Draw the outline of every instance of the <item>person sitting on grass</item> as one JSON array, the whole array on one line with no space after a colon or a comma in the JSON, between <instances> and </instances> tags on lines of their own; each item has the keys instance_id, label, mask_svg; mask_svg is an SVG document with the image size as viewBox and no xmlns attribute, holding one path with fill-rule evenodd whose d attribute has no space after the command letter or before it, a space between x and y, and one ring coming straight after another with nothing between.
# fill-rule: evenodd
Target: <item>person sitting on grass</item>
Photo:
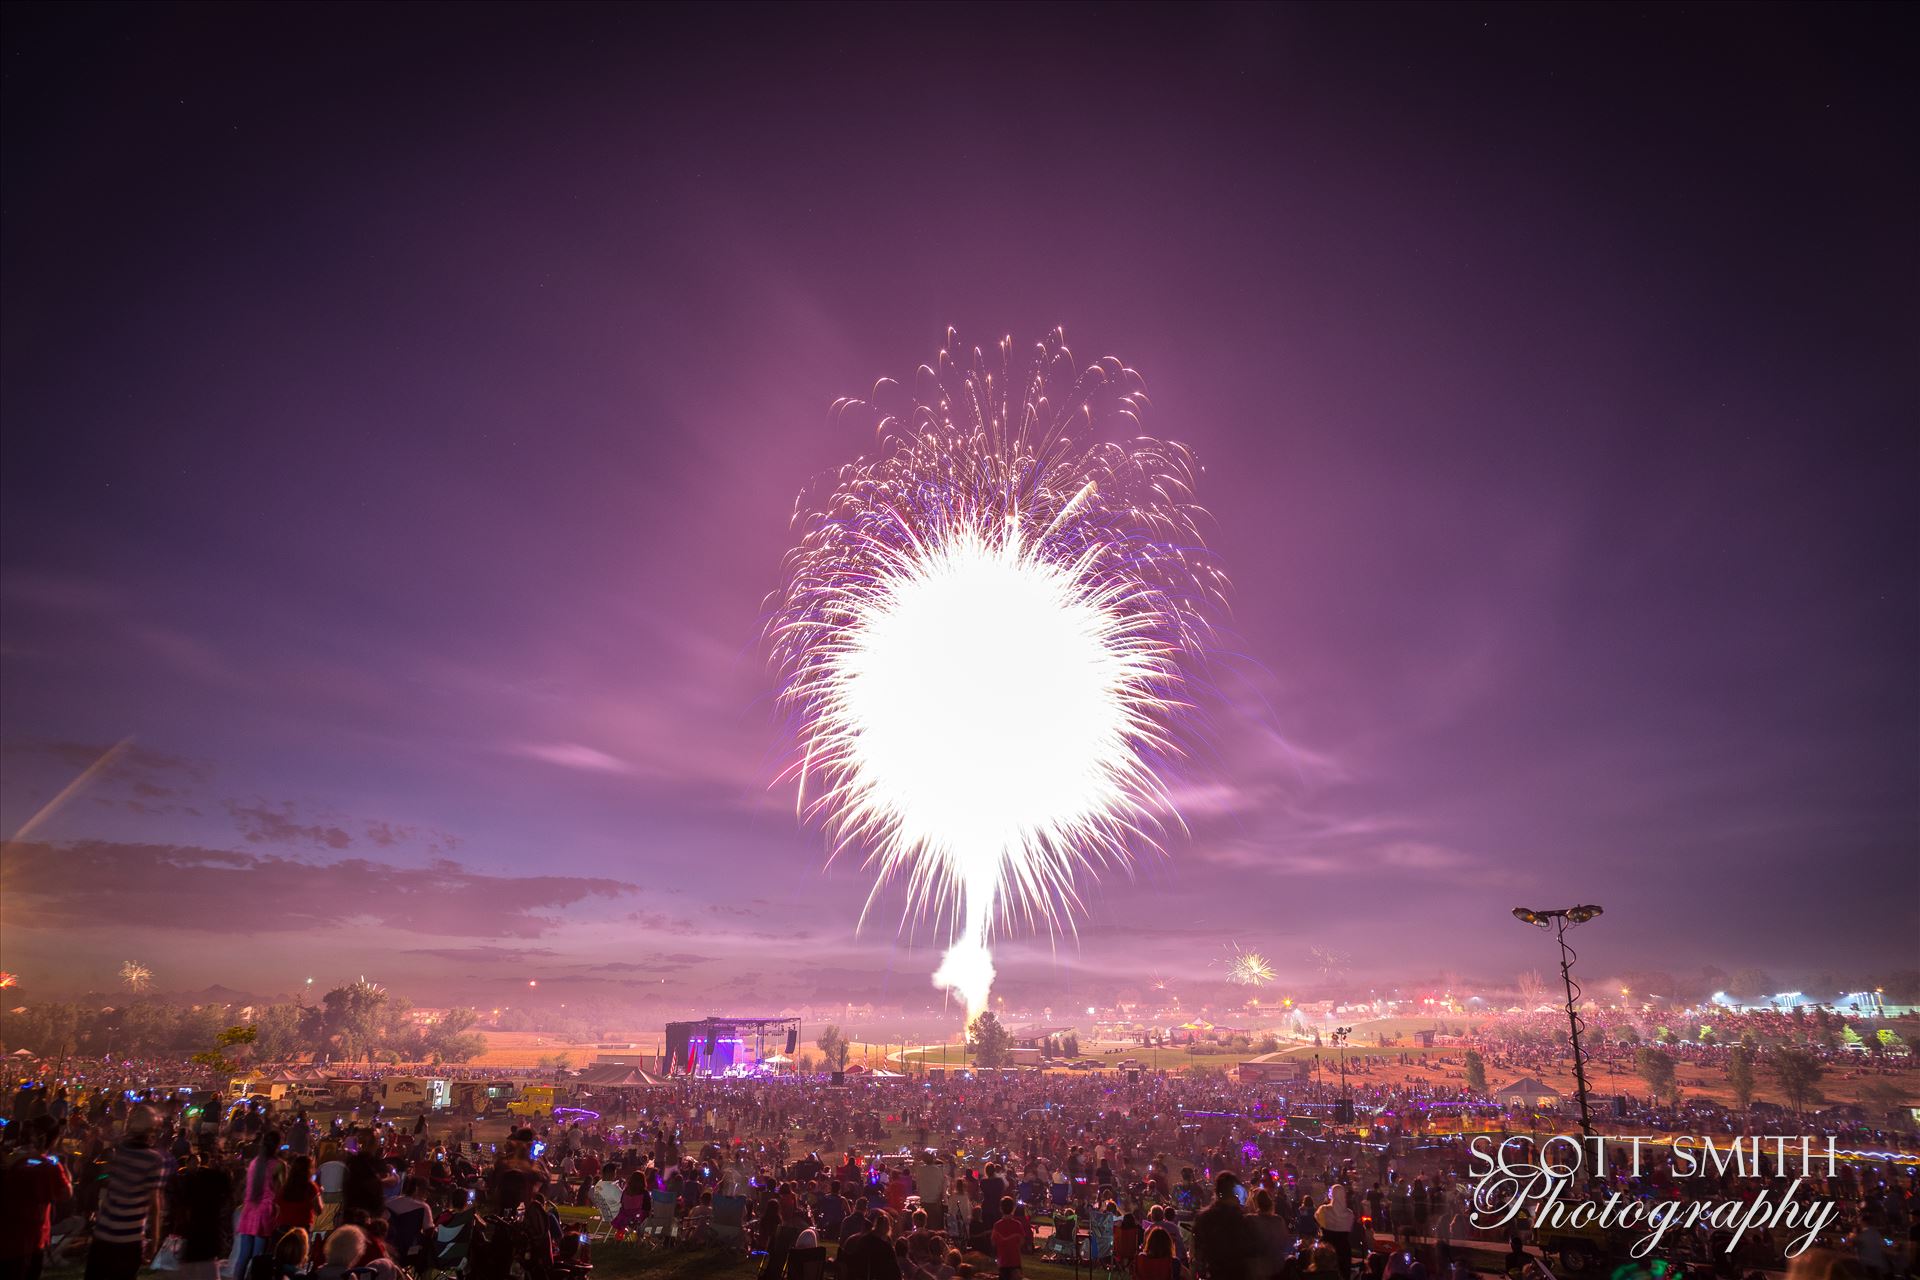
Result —
<instances>
[{"instance_id":1,"label":"person sitting on grass","mask_svg":"<svg viewBox=\"0 0 1920 1280\"><path fill-rule=\"evenodd\" d=\"M698 1201L688 1212L682 1224L683 1239L695 1246L704 1246L718 1243L712 1226L713 1212L713 1195L711 1191L702 1191Z\"/></svg>"},{"instance_id":2,"label":"person sitting on grass","mask_svg":"<svg viewBox=\"0 0 1920 1280\"><path fill-rule=\"evenodd\" d=\"M644 1225L651 1214L652 1203L648 1184L649 1178L645 1169L639 1169L629 1175L621 1192L618 1208L611 1226L614 1239L624 1239L627 1229Z\"/></svg>"}]
</instances>

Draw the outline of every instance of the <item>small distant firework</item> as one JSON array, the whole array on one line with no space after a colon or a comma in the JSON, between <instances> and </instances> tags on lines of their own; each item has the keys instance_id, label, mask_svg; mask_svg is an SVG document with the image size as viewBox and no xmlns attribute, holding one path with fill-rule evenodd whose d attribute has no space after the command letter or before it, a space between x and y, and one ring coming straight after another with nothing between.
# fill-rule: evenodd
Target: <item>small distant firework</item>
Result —
<instances>
[{"instance_id":1,"label":"small distant firework","mask_svg":"<svg viewBox=\"0 0 1920 1280\"><path fill-rule=\"evenodd\" d=\"M10 972L0 971L0 989L6 989L15 987L18 983L18 979L17 975Z\"/></svg>"},{"instance_id":2,"label":"small distant firework","mask_svg":"<svg viewBox=\"0 0 1920 1280\"><path fill-rule=\"evenodd\" d=\"M1234 945L1226 961L1227 981L1236 985L1253 986L1263 986L1274 980L1276 973L1271 963L1263 954Z\"/></svg>"},{"instance_id":3,"label":"small distant firework","mask_svg":"<svg viewBox=\"0 0 1920 1280\"><path fill-rule=\"evenodd\" d=\"M1155 973L1150 978L1150 988L1157 992L1165 992L1169 986L1169 981L1166 976Z\"/></svg>"},{"instance_id":4,"label":"small distant firework","mask_svg":"<svg viewBox=\"0 0 1920 1280\"><path fill-rule=\"evenodd\" d=\"M1138 375L1114 359L1078 367L1057 330L1024 362L1004 340L995 358L942 351L910 390L884 381L870 403L844 401L835 411L870 416L878 447L801 496L781 590L770 599L767 637L795 747L785 776L797 780L800 817L822 824L835 852L854 847L877 872L872 895L895 876L905 882L908 917L934 916L953 940L933 981L963 998L969 1019L986 1007L995 974L989 940L1010 922L1071 930L1081 883L1151 847L1175 816L1166 783L1182 754L1178 730L1213 639L1207 616L1224 598L1225 582L1202 548L1192 490L1197 467L1183 447L1137 436L1145 399ZM1125 443L1098 438L1095 427L1119 427Z\"/></svg>"},{"instance_id":5,"label":"small distant firework","mask_svg":"<svg viewBox=\"0 0 1920 1280\"><path fill-rule=\"evenodd\" d=\"M1310 949L1311 958L1322 979L1331 979L1347 972L1350 959L1349 953L1316 946Z\"/></svg>"},{"instance_id":6,"label":"small distant firework","mask_svg":"<svg viewBox=\"0 0 1920 1280\"><path fill-rule=\"evenodd\" d=\"M153 973L148 967L131 960L123 963L120 969L120 978L129 991L138 994L145 992L151 988Z\"/></svg>"}]
</instances>

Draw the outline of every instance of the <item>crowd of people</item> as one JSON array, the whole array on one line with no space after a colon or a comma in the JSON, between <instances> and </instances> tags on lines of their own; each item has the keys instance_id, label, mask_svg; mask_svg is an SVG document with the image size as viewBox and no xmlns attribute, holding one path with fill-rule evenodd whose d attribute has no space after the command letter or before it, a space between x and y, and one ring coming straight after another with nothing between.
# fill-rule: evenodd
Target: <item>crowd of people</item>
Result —
<instances>
[{"instance_id":1,"label":"crowd of people","mask_svg":"<svg viewBox=\"0 0 1920 1280\"><path fill-rule=\"evenodd\" d=\"M829 1258L840 1280L955 1280L992 1267L1009 1280L1035 1255L1082 1261L1142 1280L1379 1280L1539 1268L1535 1256L1472 1225L1465 1138L1399 1127L1364 1142L1308 1121L1318 1094L1208 1075L1145 1073L1130 1077L1027 1073L830 1085L819 1079L683 1079L588 1100L590 1107L525 1124L433 1115L271 1113L259 1099L228 1105L213 1095L33 1084L16 1091L0 1192L0 1280L35 1280L51 1244L84 1250L85 1280L128 1280L153 1261L192 1280L278 1280L295 1275L397 1280L399 1270L462 1270L474 1280L564 1273L582 1225L663 1247L709 1247L755 1255L764 1280L823 1274ZM1912 1164L1851 1161L1805 1188L1845 1206L1831 1239L1869 1273L1892 1275L1912 1255L1916 1194ZM1676 1195L1674 1173L1656 1153L1636 1178L1620 1167L1573 1194ZM1759 1232L1722 1260L1705 1233L1689 1243L1723 1270L1778 1266L1780 1243ZM1362 1084L1355 1095L1363 1113L1410 1112L1445 1102L1436 1094ZM1713 1192L1751 1197L1774 1180L1724 1176Z\"/></svg>"}]
</instances>

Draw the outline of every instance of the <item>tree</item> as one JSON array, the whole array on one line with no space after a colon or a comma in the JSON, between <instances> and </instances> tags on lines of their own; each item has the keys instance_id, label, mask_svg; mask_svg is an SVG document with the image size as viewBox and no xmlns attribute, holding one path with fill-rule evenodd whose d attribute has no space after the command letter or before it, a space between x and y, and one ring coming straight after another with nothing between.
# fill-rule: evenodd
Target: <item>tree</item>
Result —
<instances>
[{"instance_id":1,"label":"tree","mask_svg":"<svg viewBox=\"0 0 1920 1280\"><path fill-rule=\"evenodd\" d=\"M431 1061L459 1063L470 1061L486 1051L486 1038L470 1029L477 1023L478 1014L473 1008L458 1007L451 1009L436 1023L427 1029L423 1042L423 1047Z\"/></svg>"},{"instance_id":2,"label":"tree","mask_svg":"<svg viewBox=\"0 0 1920 1280\"><path fill-rule=\"evenodd\" d=\"M1733 1096L1735 1110L1746 1111L1752 1100L1755 1082L1754 1072L1749 1050L1743 1046L1736 1046L1730 1051L1726 1068L1727 1081Z\"/></svg>"},{"instance_id":3,"label":"tree","mask_svg":"<svg viewBox=\"0 0 1920 1280\"><path fill-rule=\"evenodd\" d=\"M1810 1051L1794 1048L1783 1048L1776 1051L1773 1058L1772 1068L1784 1096L1796 1112L1803 1112L1809 1104L1822 1100L1818 1085L1824 1074L1824 1068L1818 1057Z\"/></svg>"},{"instance_id":4,"label":"tree","mask_svg":"<svg viewBox=\"0 0 1920 1280\"><path fill-rule=\"evenodd\" d=\"M257 1039L257 1029L251 1026L236 1025L225 1028L217 1033L212 1048L194 1053L189 1057L192 1062L220 1074L227 1074L237 1069L238 1061L245 1057Z\"/></svg>"},{"instance_id":5,"label":"tree","mask_svg":"<svg viewBox=\"0 0 1920 1280\"><path fill-rule=\"evenodd\" d=\"M993 1012L989 1010L983 1012L974 1020L969 1029L971 1051L977 1064L984 1068L995 1068L1005 1064L1010 1054L1012 1037Z\"/></svg>"},{"instance_id":6,"label":"tree","mask_svg":"<svg viewBox=\"0 0 1920 1280\"><path fill-rule=\"evenodd\" d=\"M1644 1047L1636 1054L1636 1071L1647 1083L1651 1092L1657 1098L1670 1100L1676 1092L1676 1060L1664 1050L1652 1047Z\"/></svg>"},{"instance_id":7,"label":"tree","mask_svg":"<svg viewBox=\"0 0 1920 1280\"><path fill-rule=\"evenodd\" d=\"M1080 1048L1077 1033L1070 1031L1061 1038L1061 1048L1063 1056L1070 1058L1076 1058L1080 1056Z\"/></svg>"},{"instance_id":8,"label":"tree","mask_svg":"<svg viewBox=\"0 0 1920 1280\"><path fill-rule=\"evenodd\" d=\"M375 1034L378 1048L392 1061L413 1060L428 1056L423 1044L425 1037L424 1031L411 1020L413 1002L407 997L389 994L377 1017Z\"/></svg>"},{"instance_id":9,"label":"tree","mask_svg":"<svg viewBox=\"0 0 1920 1280\"><path fill-rule=\"evenodd\" d=\"M1473 1094L1484 1095L1487 1091L1487 1078L1484 1057L1476 1049L1468 1049L1464 1057L1466 1086Z\"/></svg>"},{"instance_id":10,"label":"tree","mask_svg":"<svg viewBox=\"0 0 1920 1280\"><path fill-rule=\"evenodd\" d=\"M1840 1032L1840 1038L1845 1047L1851 1050L1861 1049L1864 1044L1863 1037L1850 1025L1843 1025Z\"/></svg>"},{"instance_id":11,"label":"tree","mask_svg":"<svg viewBox=\"0 0 1920 1280\"><path fill-rule=\"evenodd\" d=\"M151 1000L140 1000L121 1007L117 1012L117 1032L113 1033L112 1042L116 1050L131 1056L157 1056L176 1046L180 1021L174 1010Z\"/></svg>"},{"instance_id":12,"label":"tree","mask_svg":"<svg viewBox=\"0 0 1920 1280\"><path fill-rule=\"evenodd\" d=\"M851 1045L836 1024L829 1024L821 1031L816 1042L830 1071L844 1071L851 1053Z\"/></svg>"},{"instance_id":13,"label":"tree","mask_svg":"<svg viewBox=\"0 0 1920 1280\"><path fill-rule=\"evenodd\" d=\"M257 1033L255 1048L258 1058L263 1061L289 1061L304 1051L310 1042L307 1011L294 1004L277 1004L268 1006L259 1013L254 1023Z\"/></svg>"},{"instance_id":14,"label":"tree","mask_svg":"<svg viewBox=\"0 0 1920 1280\"><path fill-rule=\"evenodd\" d=\"M41 1056L52 1057L67 1055L77 1051L80 1025L80 1009L72 1003L26 1005L22 1013L7 1017L7 1043L10 1048L24 1048Z\"/></svg>"},{"instance_id":15,"label":"tree","mask_svg":"<svg viewBox=\"0 0 1920 1280\"><path fill-rule=\"evenodd\" d=\"M1761 970L1750 967L1739 970L1728 980L1727 991L1731 995L1744 998L1754 998L1774 993L1779 989L1772 976Z\"/></svg>"},{"instance_id":16,"label":"tree","mask_svg":"<svg viewBox=\"0 0 1920 1280\"><path fill-rule=\"evenodd\" d=\"M1279 1048L1279 1042L1276 1036L1270 1033L1263 1036L1254 1047L1258 1053L1263 1055L1277 1052Z\"/></svg>"},{"instance_id":17,"label":"tree","mask_svg":"<svg viewBox=\"0 0 1920 1280\"><path fill-rule=\"evenodd\" d=\"M388 1035L386 1018L388 995L383 988L361 979L353 983L327 992L323 999L322 1038L348 1062L365 1059L370 1063Z\"/></svg>"}]
</instances>

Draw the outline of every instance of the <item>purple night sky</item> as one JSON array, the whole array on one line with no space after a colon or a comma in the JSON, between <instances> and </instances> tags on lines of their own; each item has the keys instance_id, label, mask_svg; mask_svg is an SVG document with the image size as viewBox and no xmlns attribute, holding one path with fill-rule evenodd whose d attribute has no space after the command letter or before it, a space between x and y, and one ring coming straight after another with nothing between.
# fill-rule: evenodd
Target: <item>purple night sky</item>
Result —
<instances>
[{"instance_id":1,"label":"purple night sky","mask_svg":"<svg viewBox=\"0 0 1920 1280\"><path fill-rule=\"evenodd\" d=\"M1917 175L1896 8L1336 8L708 10L713 26L647 8L61 7L11 10L4 52L4 453L0 828L11 836L111 743L133 745L5 853L4 965L37 991L107 986L125 958L149 963L160 987L278 990L366 973L427 1001L525 988L619 1000L660 979L695 1006L865 997L932 1005L936 940L854 927L867 886L770 787L777 749L757 632L801 484L869 445L826 408L932 357L950 323L971 345L1063 327L1083 361L1112 352L1142 372L1155 405L1146 427L1196 449L1245 660L1171 857L1093 893L1079 940L1003 947L1004 991L1107 993L1151 970L1196 974L1236 939L1300 980L1313 944L1352 951L1356 977L1506 976L1549 959L1508 907L1601 901L1608 916L1581 936L1584 967L1763 966L1785 978L1913 965L1920 910L1920 411L1914 383Z\"/></svg>"}]
</instances>

